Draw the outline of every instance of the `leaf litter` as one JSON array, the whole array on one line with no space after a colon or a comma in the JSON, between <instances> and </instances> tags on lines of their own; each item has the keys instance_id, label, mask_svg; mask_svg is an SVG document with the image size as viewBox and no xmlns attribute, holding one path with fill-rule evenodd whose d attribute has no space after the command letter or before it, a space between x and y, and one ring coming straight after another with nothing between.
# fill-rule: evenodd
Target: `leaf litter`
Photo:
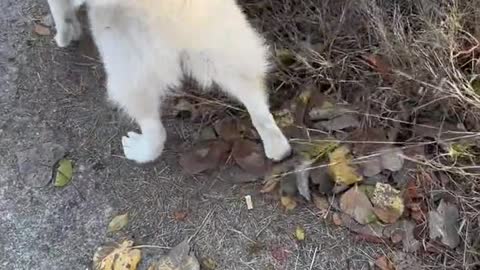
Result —
<instances>
[{"instance_id":1,"label":"leaf litter","mask_svg":"<svg viewBox=\"0 0 480 270\"><path fill-rule=\"evenodd\" d=\"M416 145L393 141L400 136L406 136L402 125L395 124L396 131L392 138L391 128L362 126L358 111L347 104L339 104L312 85L308 85L291 100L284 102L281 108L273 112L274 118L281 129L289 136L293 136L292 145L295 153L293 158L279 163L273 163L265 158L258 136L244 135L256 130L247 122L241 122L230 116L217 121L214 128L217 139L229 143L231 147L223 152L228 152L237 166L264 179L261 193L278 193L282 207L289 212L298 207L299 197L307 201L312 201L325 219L328 215L334 224L347 227L366 241L391 241L391 243L402 243L404 252L414 252L421 248L420 242L414 232L417 223L426 221L427 205L421 203L426 197L419 198L408 195L408 185L414 177L419 165L411 161L417 158L425 157L424 149L425 145L420 142ZM435 128L426 128L420 129L413 125L413 131L410 135L413 141L420 136L437 138L440 133L442 140L436 141L449 147L443 147L445 154L453 159L469 157L471 143L444 144L444 138L451 139ZM388 80L393 77L392 68L380 55L371 55L366 59L373 69L380 73L383 79ZM442 236L448 234L445 230L430 227L430 238L442 240ZM295 55L285 51L280 51L288 63L281 61L285 66L294 65L296 60L289 57ZM430 212L430 219L439 220L441 215L438 211L446 209L441 208ZM444 244L451 247L457 245L456 240L443 240ZM389 261L383 263L386 270L391 266ZM464 134L456 130L445 134ZM206 166L215 169L218 165ZM335 201L332 196L339 196ZM205 170L197 169L197 173ZM411 155L418 152L419 156ZM203 155L199 160L206 159Z\"/></svg>"}]
</instances>

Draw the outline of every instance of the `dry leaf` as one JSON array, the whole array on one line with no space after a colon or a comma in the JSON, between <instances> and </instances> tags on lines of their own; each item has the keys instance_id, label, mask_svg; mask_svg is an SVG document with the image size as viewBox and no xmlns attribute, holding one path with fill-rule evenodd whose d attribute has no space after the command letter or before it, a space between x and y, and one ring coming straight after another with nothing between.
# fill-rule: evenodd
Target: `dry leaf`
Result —
<instances>
[{"instance_id":1,"label":"dry leaf","mask_svg":"<svg viewBox=\"0 0 480 270\"><path fill-rule=\"evenodd\" d=\"M385 256L380 256L382 257L377 258L375 262L375 266L376 266L381 270L395 270L395 268L391 261Z\"/></svg>"},{"instance_id":2,"label":"dry leaf","mask_svg":"<svg viewBox=\"0 0 480 270\"><path fill-rule=\"evenodd\" d=\"M344 213L348 214L355 219L358 223L363 224L367 224L377 220L376 216L373 211L373 207L366 194L360 190L356 185L342 195L340 199L340 207Z\"/></svg>"},{"instance_id":3,"label":"dry leaf","mask_svg":"<svg viewBox=\"0 0 480 270\"><path fill-rule=\"evenodd\" d=\"M230 149L230 145L224 141L216 140L206 141L200 143L195 146L188 152L182 154L179 161L180 164L185 171L191 174L196 174L207 170L216 168L224 163L228 157Z\"/></svg>"},{"instance_id":4,"label":"dry leaf","mask_svg":"<svg viewBox=\"0 0 480 270\"><path fill-rule=\"evenodd\" d=\"M186 240L181 243L172 249L167 256L160 257L160 259L149 266L148 270L200 270L200 264L194 255L190 253L190 246Z\"/></svg>"},{"instance_id":5,"label":"dry leaf","mask_svg":"<svg viewBox=\"0 0 480 270\"><path fill-rule=\"evenodd\" d=\"M328 201L325 197L318 196L317 194L313 194L313 200L314 204L319 210L326 211L330 208L330 205Z\"/></svg>"},{"instance_id":6,"label":"dry leaf","mask_svg":"<svg viewBox=\"0 0 480 270\"><path fill-rule=\"evenodd\" d=\"M289 108L287 109L283 109L276 111L273 112L273 114L275 121L279 127L283 129L284 128L292 126L295 122L295 117Z\"/></svg>"},{"instance_id":7,"label":"dry leaf","mask_svg":"<svg viewBox=\"0 0 480 270\"><path fill-rule=\"evenodd\" d=\"M41 36L47 36L51 35L51 32L49 28L43 25L35 23L34 25L34 29L33 29L35 33Z\"/></svg>"},{"instance_id":8,"label":"dry leaf","mask_svg":"<svg viewBox=\"0 0 480 270\"><path fill-rule=\"evenodd\" d=\"M185 221L185 220L187 216L188 215L186 211L175 211L173 214L174 219L177 221Z\"/></svg>"},{"instance_id":9,"label":"dry leaf","mask_svg":"<svg viewBox=\"0 0 480 270\"><path fill-rule=\"evenodd\" d=\"M297 142L293 145L295 152L300 154L304 159L313 161L320 160L326 157L335 150L338 146L338 142L333 138L328 138L328 137L324 140L332 140L326 142L322 141L302 142Z\"/></svg>"},{"instance_id":10,"label":"dry leaf","mask_svg":"<svg viewBox=\"0 0 480 270\"><path fill-rule=\"evenodd\" d=\"M362 175L366 177L372 177L379 174L382 170L382 165L379 157L372 157L360 163L360 166L362 170Z\"/></svg>"},{"instance_id":11,"label":"dry leaf","mask_svg":"<svg viewBox=\"0 0 480 270\"><path fill-rule=\"evenodd\" d=\"M208 257L206 258L204 258L201 263L202 267L202 269L204 268L206 270L213 270L217 269L217 264L212 258Z\"/></svg>"},{"instance_id":12,"label":"dry leaf","mask_svg":"<svg viewBox=\"0 0 480 270\"><path fill-rule=\"evenodd\" d=\"M403 152L400 148L396 147L391 148L383 149L381 151L380 159L382 167L393 172L402 169L404 163Z\"/></svg>"},{"instance_id":13,"label":"dry leaf","mask_svg":"<svg viewBox=\"0 0 480 270\"><path fill-rule=\"evenodd\" d=\"M371 201L375 207L374 211L381 220L386 223L395 223L400 217L403 214L405 206L404 205L403 199L400 195L400 191L396 190L390 184L377 183L371 197Z\"/></svg>"},{"instance_id":14,"label":"dry leaf","mask_svg":"<svg viewBox=\"0 0 480 270\"><path fill-rule=\"evenodd\" d=\"M444 200L441 200L437 210L433 210L429 212L429 224L430 238L435 239L440 238L442 243L453 249L460 244L460 237L458 231L459 226L458 221L460 217L458 209L454 204L449 203Z\"/></svg>"},{"instance_id":15,"label":"dry leaf","mask_svg":"<svg viewBox=\"0 0 480 270\"><path fill-rule=\"evenodd\" d=\"M342 226L343 224L343 222L339 214L340 213L334 213L332 216L332 220L334 224L338 226Z\"/></svg>"},{"instance_id":16,"label":"dry leaf","mask_svg":"<svg viewBox=\"0 0 480 270\"><path fill-rule=\"evenodd\" d=\"M362 180L361 176L357 174L356 170L351 164L351 160L349 156L349 150L345 146L341 146L333 151L329 156L330 159L329 170L334 179L337 184L345 185L349 185L353 184Z\"/></svg>"},{"instance_id":17,"label":"dry leaf","mask_svg":"<svg viewBox=\"0 0 480 270\"><path fill-rule=\"evenodd\" d=\"M321 129L329 131L338 131L349 128L356 128L360 127L360 123L358 119L358 118L353 115L349 114L344 114L342 115L337 117L330 120L326 121L319 122L315 124L314 125L315 128Z\"/></svg>"},{"instance_id":18,"label":"dry leaf","mask_svg":"<svg viewBox=\"0 0 480 270\"><path fill-rule=\"evenodd\" d=\"M264 176L269 169L271 165L269 161L265 156L264 152L261 145L249 140L242 139L235 141L232 150L232 156L236 163L245 171L258 176Z\"/></svg>"},{"instance_id":19,"label":"dry leaf","mask_svg":"<svg viewBox=\"0 0 480 270\"><path fill-rule=\"evenodd\" d=\"M278 263L281 265L285 264L287 262L289 255L290 251L287 249L283 247L276 247L271 250L271 254L272 256L276 261Z\"/></svg>"},{"instance_id":20,"label":"dry leaf","mask_svg":"<svg viewBox=\"0 0 480 270\"><path fill-rule=\"evenodd\" d=\"M111 220L108 226L108 232L115 232L120 230L127 225L128 221L128 213L124 213L126 214L116 216Z\"/></svg>"},{"instance_id":21,"label":"dry leaf","mask_svg":"<svg viewBox=\"0 0 480 270\"><path fill-rule=\"evenodd\" d=\"M308 160L306 161L302 161L301 164L296 167L295 166L295 171L297 188L299 192L306 200L310 201L311 197L309 185L309 172L310 174L309 168L312 164L312 161Z\"/></svg>"},{"instance_id":22,"label":"dry leaf","mask_svg":"<svg viewBox=\"0 0 480 270\"><path fill-rule=\"evenodd\" d=\"M287 49L280 49L276 50L276 56L280 64L285 67L288 67L292 65L296 62L296 58L294 54L294 53Z\"/></svg>"},{"instance_id":23,"label":"dry leaf","mask_svg":"<svg viewBox=\"0 0 480 270\"><path fill-rule=\"evenodd\" d=\"M232 118L226 118L219 121L215 124L214 128L219 137L228 142L232 142L234 141L242 138L242 136L239 129L239 124L237 120Z\"/></svg>"},{"instance_id":24,"label":"dry leaf","mask_svg":"<svg viewBox=\"0 0 480 270\"><path fill-rule=\"evenodd\" d=\"M275 178L271 177L273 178L268 178L264 183L264 185L260 192L263 193L269 193L273 191L278 187L280 182L280 178L279 177Z\"/></svg>"},{"instance_id":25,"label":"dry leaf","mask_svg":"<svg viewBox=\"0 0 480 270\"><path fill-rule=\"evenodd\" d=\"M139 263L141 259L141 251L132 247L134 242L126 240L121 244L115 244L107 246L102 247L97 250L94 255L93 262L93 268L96 270L136 270Z\"/></svg>"},{"instance_id":26,"label":"dry leaf","mask_svg":"<svg viewBox=\"0 0 480 270\"><path fill-rule=\"evenodd\" d=\"M71 160L63 159L59 161L54 184L55 187L63 187L67 185L71 180L73 175L73 168Z\"/></svg>"},{"instance_id":27,"label":"dry leaf","mask_svg":"<svg viewBox=\"0 0 480 270\"><path fill-rule=\"evenodd\" d=\"M388 64L386 60L383 56L372 54L366 58L366 59L373 69L381 75L383 79L388 80L390 80L390 77L392 73L392 67Z\"/></svg>"},{"instance_id":28,"label":"dry leaf","mask_svg":"<svg viewBox=\"0 0 480 270\"><path fill-rule=\"evenodd\" d=\"M297 204L297 203L293 197L287 196L282 196L281 199L281 203L285 208L287 210L292 210L296 208Z\"/></svg>"},{"instance_id":29,"label":"dry leaf","mask_svg":"<svg viewBox=\"0 0 480 270\"><path fill-rule=\"evenodd\" d=\"M295 238L299 241L304 241L305 239L305 232L304 228L300 227L302 226L297 226L295 232Z\"/></svg>"}]
</instances>

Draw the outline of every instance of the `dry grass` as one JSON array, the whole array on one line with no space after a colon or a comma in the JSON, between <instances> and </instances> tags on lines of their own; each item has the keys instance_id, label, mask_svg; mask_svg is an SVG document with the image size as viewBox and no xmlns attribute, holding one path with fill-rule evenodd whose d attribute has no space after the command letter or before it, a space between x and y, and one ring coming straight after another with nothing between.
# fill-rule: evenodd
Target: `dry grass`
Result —
<instances>
[{"instance_id":1,"label":"dry grass","mask_svg":"<svg viewBox=\"0 0 480 270\"><path fill-rule=\"evenodd\" d=\"M287 66L278 65L272 75L271 85L275 92L274 105L294 95L306 85L314 84L325 93L335 97L340 101L354 104L363 115L365 126L395 127L400 130L399 138L411 138L409 130L419 125L435 125L443 127L447 123L462 127L470 132L470 142L475 142L471 154L458 159L448 156L435 144L433 154L426 159L412 161L423 166L418 176L432 198L434 193L452 194L463 214L460 229L464 244L461 248L438 255L423 254L430 267L441 266L445 269L460 268L471 269L478 267L480 244L478 237L480 230L480 187L478 159L478 137L480 129L480 97L472 85L480 73L479 55L480 21L480 4L474 0L457 1L413 0L394 1L342 0L242 0L242 4L253 21L274 45L274 51L287 50L294 54L295 61ZM377 55L383 59L386 69L371 67L371 55ZM421 177L439 175L447 176L448 181L427 181Z\"/></svg>"}]
</instances>

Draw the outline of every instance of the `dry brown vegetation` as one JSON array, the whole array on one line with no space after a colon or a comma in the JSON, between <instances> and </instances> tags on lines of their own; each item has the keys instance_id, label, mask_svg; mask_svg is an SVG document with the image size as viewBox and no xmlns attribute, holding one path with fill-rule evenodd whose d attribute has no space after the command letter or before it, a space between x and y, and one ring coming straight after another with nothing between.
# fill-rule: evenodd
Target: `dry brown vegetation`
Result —
<instances>
[{"instance_id":1,"label":"dry brown vegetation","mask_svg":"<svg viewBox=\"0 0 480 270\"><path fill-rule=\"evenodd\" d=\"M242 4L249 16L273 44L276 64L271 80L271 85L274 92L272 100L274 108L295 96L307 86L315 85L317 90L333 98L339 103L348 103L355 107L360 118L362 129L376 127L389 131L391 141L403 147L421 146L425 148L425 155L407 158L418 165L414 177L417 188L421 189L424 195L423 201L429 211L435 208L440 198L447 198L458 206L461 216L459 228L462 244L455 249L444 248L424 240L422 249L416 252L424 261L426 267L433 267L475 269L480 259L480 187L479 168L480 94L479 75L480 6L478 1L390 0L362 1L334 0L242 0ZM428 229L428 219L424 219L417 225L423 232Z\"/></svg>"}]
</instances>

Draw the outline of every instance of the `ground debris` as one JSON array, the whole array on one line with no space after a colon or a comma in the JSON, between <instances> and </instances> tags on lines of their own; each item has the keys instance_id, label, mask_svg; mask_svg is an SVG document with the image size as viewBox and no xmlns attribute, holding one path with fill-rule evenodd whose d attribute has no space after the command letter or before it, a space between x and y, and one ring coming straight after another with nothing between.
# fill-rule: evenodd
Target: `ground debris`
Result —
<instances>
[{"instance_id":1,"label":"ground debris","mask_svg":"<svg viewBox=\"0 0 480 270\"><path fill-rule=\"evenodd\" d=\"M430 239L436 239L440 238L441 242L451 248L457 247L460 243L460 237L458 231L458 220L460 216L458 209L455 205L445 201L446 200L441 200L439 205L436 210L431 210L429 213L429 223Z\"/></svg>"},{"instance_id":2,"label":"ground debris","mask_svg":"<svg viewBox=\"0 0 480 270\"><path fill-rule=\"evenodd\" d=\"M93 262L93 268L96 270L136 270L139 263L141 259L142 254L140 250L133 247L133 241L126 240L122 244L118 244L114 243L98 248L94 255Z\"/></svg>"},{"instance_id":3,"label":"ground debris","mask_svg":"<svg viewBox=\"0 0 480 270\"><path fill-rule=\"evenodd\" d=\"M156 262L152 263L148 268L148 270L200 270L200 264L196 257L190 251L190 246L187 239L176 246L169 252L167 256L163 256L159 258Z\"/></svg>"}]
</instances>

